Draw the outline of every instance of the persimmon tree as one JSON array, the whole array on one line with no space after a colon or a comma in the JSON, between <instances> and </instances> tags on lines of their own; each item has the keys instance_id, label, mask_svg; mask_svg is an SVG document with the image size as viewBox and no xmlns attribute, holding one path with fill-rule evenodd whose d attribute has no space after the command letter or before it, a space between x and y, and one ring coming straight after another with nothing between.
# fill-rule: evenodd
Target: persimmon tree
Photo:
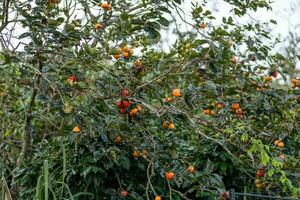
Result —
<instances>
[{"instance_id":1,"label":"persimmon tree","mask_svg":"<svg viewBox=\"0 0 300 200\"><path fill-rule=\"evenodd\" d=\"M270 10L271 6L267 1L255 0L223 0L232 6L232 12L223 17L221 25L214 25L216 13L208 9L206 0L190 4L191 14L185 11L180 0L154 0L132 1L116 0L105 2L91 1L51 0L19 1L4 0L0 27L2 49L0 56L1 154L2 193L18 199L192 199L227 198L229 189L292 196L299 194L299 114L299 93L300 81L281 70L292 62L272 49L278 41L270 37L264 27L266 23L237 23L238 18L261 9ZM174 34L178 41L167 51L160 50L161 31L175 25ZM182 31L180 24L191 27L190 31Z\"/></svg>"}]
</instances>

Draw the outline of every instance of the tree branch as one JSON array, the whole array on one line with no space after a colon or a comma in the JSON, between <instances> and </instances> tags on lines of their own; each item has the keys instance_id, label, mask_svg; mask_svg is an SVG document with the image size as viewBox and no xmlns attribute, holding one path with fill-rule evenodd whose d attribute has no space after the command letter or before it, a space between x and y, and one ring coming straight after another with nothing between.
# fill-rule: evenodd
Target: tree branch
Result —
<instances>
[{"instance_id":1,"label":"tree branch","mask_svg":"<svg viewBox=\"0 0 300 200\"><path fill-rule=\"evenodd\" d=\"M32 93L28 107L28 108L25 114L25 119L24 128L23 139L22 150L18 159L17 164L20 164L24 158L26 158L28 154L30 149L29 150L30 136L30 125L32 118L32 111L33 111L38 89L37 85L39 85L41 79L41 75L43 67L42 61L39 61L38 66L39 64L39 72L41 72L37 75L37 79L35 84L34 82Z\"/></svg>"}]
</instances>

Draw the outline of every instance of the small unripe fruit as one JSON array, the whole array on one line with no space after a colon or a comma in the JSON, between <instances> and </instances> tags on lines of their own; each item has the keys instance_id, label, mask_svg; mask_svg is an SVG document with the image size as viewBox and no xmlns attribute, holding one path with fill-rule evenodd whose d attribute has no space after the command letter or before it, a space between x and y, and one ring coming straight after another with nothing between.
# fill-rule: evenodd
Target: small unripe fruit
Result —
<instances>
[{"instance_id":1,"label":"small unripe fruit","mask_svg":"<svg viewBox=\"0 0 300 200\"><path fill-rule=\"evenodd\" d=\"M81 131L79 126L76 126L71 130L75 133L79 133Z\"/></svg>"}]
</instances>

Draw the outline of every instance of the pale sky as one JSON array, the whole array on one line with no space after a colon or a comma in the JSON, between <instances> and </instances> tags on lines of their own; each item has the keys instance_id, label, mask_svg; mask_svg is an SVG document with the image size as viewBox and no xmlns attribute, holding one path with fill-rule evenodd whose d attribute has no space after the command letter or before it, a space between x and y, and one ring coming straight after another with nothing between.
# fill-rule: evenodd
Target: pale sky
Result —
<instances>
[{"instance_id":1,"label":"pale sky","mask_svg":"<svg viewBox=\"0 0 300 200\"><path fill-rule=\"evenodd\" d=\"M279 34L285 36L288 34L289 30L293 30L296 25L300 25L300 0L273 0L274 3L272 4L273 10L266 11L266 9L260 9L256 12L248 13L252 16L250 17L247 15L244 17L237 20L242 23L249 21L253 21L251 17L259 21L263 22L267 22L271 19L275 19L277 21L277 25L272 25L273 34L277 36ZM223 16L229 15L231 10L232 6L222 0L210 0L208 4L210 8L216 9L216 14L214 15L216 18L215 23L221 22ZM191 9L191 2L197 2L197 0L186 0L183 8L186 13L190 13ZM176 38L170 37L170 32L165 35L165 39L170 40L171 43L175 42ZM296 10L291 14L291 7ZM192 27L187 27L190 31L191 28ZM181 27L186 28L186 26ZM191 20L187 20L191 22ZM299 29L300 31L300 26Z\"/></svg>"},{"instance_id":2,"label":"pale sky","mask_svg":"<svg viewBox=\"0 0 300 200\"><path fill-rule=\"evenodd\" d=\"M290 30L296 31L294 27L298 24L300 26L300 0L274 0L273 7L273 11L268 11L268 12L264 9L260 9L256 12L250 13L251 16L250 18L248 15L242 18L237 20L242 23L253 20L251 17L258 20L262 22L267 22L271 19L275 19L278 23L277 25L271 25L273 32L272 34L277 36L279 34L283 36L286 36ZM216 10L214 15L217 19L210 25L216 25L221 22L222 17L230 15L231 5L230 5L222 0L209 0L208 6L212 9L212 8ZM167 30L163 31L162 39L168 42L162 44L161 48L168 51L168 45L174 44L176 38L174 34L172 34L172 27ZM191 2L202 2L199 0L186 0L182 8L187 16L186 20L192 22L188 17L191 10ZM186 28L190 30L192 28L185 25L179 28L185 29ZM290 15L291 11L291 7L295 9L292 15ZM17 40L12 42L17 44ZM299 26L298 33L300 33L300 28ZM16 31L20 34L20 30Z\"/></svg>"},{"instance_id":3,"label":"pale sky","mask_svg":"<svg viewBox=\"0 0 300 200\"><path fill-rule=\"evenodd\" d=\"M246 15L242 18L233 18L241 23L245 23L253 21L268 22L272 19L276 20L278 24L271 24L270 27L272 31L271 34L272 38L279 36L283 38L287 36L290 30L293 32L297 32L300 37L300 0L271 0L274 2L272 5L273 10L259 9L255 12L250 12L249 15ZM230 11L232 8L232 6L222 0L210 0L208 4L209 8L216 10L214 16L217 19L212 22L211 26L220 24L222 21L222 17L230 15ZM159 47L167 51L169 50L168 46L174 44L176 41L176 36L172 33L172 29L163 30L162 39L165 42ZM194 24L192 20L187 17L191 11L191 2L197 2L197 0L185 0L184 6L182 7L184 11L187 16L186 20ZM179 30L190 30L194 28L190 26L182 25ZM278 45L275 51L279 51L282 46ZM300 69L300 62L297 63L297 68ZM294 28L298 25L297 29Z\"/></svg>"}]
</instances>

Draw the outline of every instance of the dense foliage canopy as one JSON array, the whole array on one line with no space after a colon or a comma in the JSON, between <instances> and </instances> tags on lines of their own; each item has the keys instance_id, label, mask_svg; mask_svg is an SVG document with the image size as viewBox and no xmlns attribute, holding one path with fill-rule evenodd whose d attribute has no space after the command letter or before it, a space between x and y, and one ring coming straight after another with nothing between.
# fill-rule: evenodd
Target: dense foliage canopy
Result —
<instances>
[{"instance_id":1,"label":"dense foliage canopy","mask_svg":"<svg viewBox=\"0 0 300 200\"><path fill-rule=\"evenodd\" d=\"M1 193L2 197L26 200L71 199L208 199L215 196L226 199L227 191L232 188L238 191L257 192L287 196L299 196L300 167L299 106L299 94L300 81L295 78L294 63L273 49L278 40L271 38L266 28L268 24L258 22L238 23L237 19L260 9L271 10L271 6L266 0L223 0L232 6L232 11L225 16L220 24L215 23L217 14L208 9L206 0L196 1L190 5L192 13L188 13L180 0L114 0L106 2L78 0L37 0L33 1L3 0L3 6L0 10L0 27L2 49L0 53L0 151ZM178 39L168 52L161 50L161 33L174 26L173 36ZM181 31L181 26L190 26L192 31ZM268 23L276 23L273 19Z\"/></svg>"}]
</instances>

